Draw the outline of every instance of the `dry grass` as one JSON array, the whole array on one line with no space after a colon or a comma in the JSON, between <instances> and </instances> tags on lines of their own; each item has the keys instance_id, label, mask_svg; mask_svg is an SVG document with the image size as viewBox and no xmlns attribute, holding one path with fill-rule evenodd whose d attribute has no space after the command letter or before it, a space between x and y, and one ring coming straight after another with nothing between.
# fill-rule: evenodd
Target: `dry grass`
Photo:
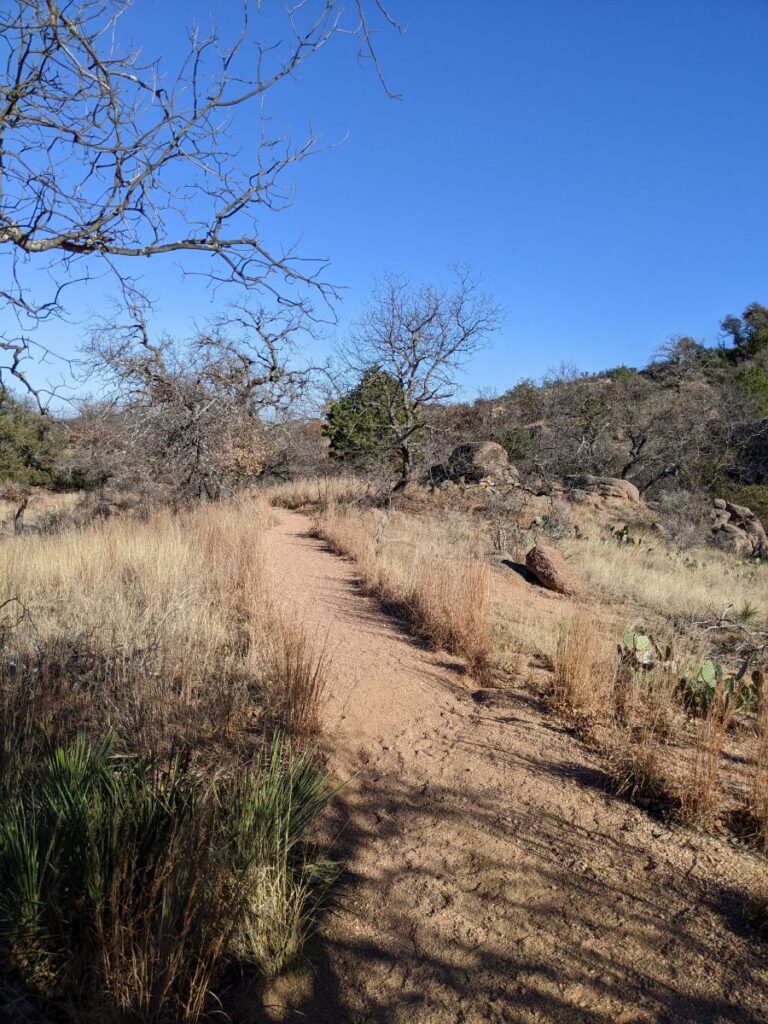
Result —
<instances>
[{"instance_id":1,"label":"dry grass","mask_svg":"<svg viewBox=\"0 0 768 1024\"><path fill-rule=\"evenodd\" d=\"M521 593L520 588L512 586L505 576L510 570L498 570L502 577L494 582L500 585L492 587L496 601L494 605L496 631L499 645L516 653L533 656L550 666L554 666L558 640L563 629L571 622L574 612L572 604L565 600L561 601L536 591Z\"/></svg>"},{"instance_id":2,"label":"dry grass","mask_svg":"<svg viewBox=\"0 0 768 1024\"><path fill-rule=\"evenodd\" d=\"M317 704L324 678L323 659L298 627L278 617L265 584L262 540L273 515L264 501L253 497L175 515L161 511L145 522L121 519L47 536L34 534L6 539L0 546L0 862L0 925L14 941L3 950L22 999L27 991L87 1013L95 1020L198 1021L211 1003L211 991L234 961L271 976L295 958L311 930L334 872L311 845L313 821L334 793L312 754L300 753L318 730Z\"/></svg>"},{"instance_id":3,"label":"dry grass","mask_svg":"<svg viewBox=\"0 0 768 1024\"><path fill-rule=\"evenodd\" d=\"M768 612L768 566L743 563L714 549L677 553L660 540L636 545L621 545L601 537L587 539L571 540L561 543L562 550L587 583L590 591L606 602L632 603L650 609L668 619L675 618L685 621L712 618L730 604L737 610L747 605L755 606L757 617L765 619Z\"/></svg>"},{"instance_id":4,"label":"dry grass","mask_svg":"<svg viewBox=\"0 0 768 1024\"><path fill-rule=\"evenodd\" d=\"M24 528L34 530L51 527L60 519L69 517L82 499L82 492L66 492L60 493L48 491L44 489L33 489L24 517ZM7 534L14 531L14 518L19 506L18 502L0 497L0 529Z\"/></svg>"},{"instance_id":5,"label":"dry grass","mask_svg":"<svg viewBox=\"0 0 768 1024\"><path fill-rule=\"evenodd\" d=\"M762 874L762 878L752 895L750 902L751 906L753 922L756 927L762 935L764 939L768 939L768 870L764 870Z\"/></svg>"},{"instance_id":6,"label":"dry grass","mask_svg":"<svg viewBox=\"0 0 768 1024\"><path fill-rule=\"evenodd\" d=\"M679 792L681 818L686 824L695 825L710 829L715 825L719 816L721 799L721 791L718 780L722 765L722 756L727 733L734 716L737 704L738 693L732 701L727 699L724 685L721 681L704 720L696 731L694 756L686 779Z\"/></svg>"},{"instance_id":7,"label":"dry grass","mask_svg":"<svg viewBox=\"0 0 768 1024\"><path fill-rule=\"evenodd\" d=\"M619 654L611 632L592 609L580 609L570 617L561 621L553 666L552 684L552 703L559 715L575 727L580 736L588 742L604 749L610 774L617 792L635 799L652 801L667 800L671 796L670 747L681 733L684 715L675 694L676 676L669 666L661 664L652 669L637 669Z\"/></svg>"},{"instance_id":8,"label":"dry grass","mask_svg":"<svg viewBox=\"0 0 768 1024\"><path fill-rule=\"evenodd\" d=\"M616 658L615 647L591 611L581 608L568 619L561 621L556 645L552 683L552 696L555 709L569 717L582 737L589 740L594 739L596 726L604 720L612 705Z\"/></svg>"},{"instance_id":9,"label":"dry grass","mask_svg":"<svg viewBox=\"0 0 768 1024\"><path fill-rule=\"evenodd\" d=\"M319 704L325 682L326 664L324 652L313 645L300 625L283 622L266 639L266 662L267 668L266 689L269 695L266 717L272 731L278 730L294 737L306 738L313 736L320 731Z\"/></svg>"},{"instance_id":10,"label":"dry grass","mask_svg":"<svg viewBox=\"0 0 768 1024\"><path fill-rule=\"evenodd\" d=\"M0 672L0 699L7 710L1 725L5 747L30 733L31 722L66 733L75 728L112 729L131 750L163 750L180 741L199 748L236 742L245 735L259 735L266 722L289 731L309 729L320 679L317 661L305 639L277 618L263 584L262 537L271 515L266 504L252 498L230 504L205 507L178 517L160 512L147 523L119 520L50 537L34 536L8 539L0 548L0 601L9 601L2 612L6 653Z\"/></svg>"},{"instance_id":11,"label":"dry grass","mask_svg":"<svg viewBox=\"0 0 768 1024\"><path fill-rule=\"evenodd\" d=\"M686 666L701 664L701 658L682 646L667 660L659 658L651 668L638 666L628 651L617 659L602 623L593 612L582 608L560 624L551 682L552 704L560 716L573 725L584 740L603 748L616 791L641 802L674 807L683 823L713 831L723 821L725 749L732 728L740 703L740 687L729 700L725 681L721 682L704 718L691 720L679 694L679 678L691 672ZM759 739L748 811L763 844L768 833L768 714L763 707L759 716ZM739 687L747 686L746 676Z\"/></svg>"},{"instance_id":12,"label":"dry grass","mask_svg":"<svg viewBox=\"0 0 768 1024\"><path fill-rule=\"evenodd\" d=\"M378 486L359 477L346 474L345 475L304 478L271 485L261 492L273 506L289 509L323 508L333 502L349 502L369 500L377 495L379 491Z\"/></svg>"},{"instance_id":13,"label":"dry grass","mask_svg":"<svg viewBox=\"0 0 768 1024\"><path fill-rule=\"evenodd\" d=\"M489 599L489 570L469 523L460 518L439 522L398 513L344 509L332 503L316 519L316 531L338 552L355 561L366 589L406 618L413 630L436 647L464 657L473 675L480 677L488 673L491 653Z\"/></svg>"}]
</instances>

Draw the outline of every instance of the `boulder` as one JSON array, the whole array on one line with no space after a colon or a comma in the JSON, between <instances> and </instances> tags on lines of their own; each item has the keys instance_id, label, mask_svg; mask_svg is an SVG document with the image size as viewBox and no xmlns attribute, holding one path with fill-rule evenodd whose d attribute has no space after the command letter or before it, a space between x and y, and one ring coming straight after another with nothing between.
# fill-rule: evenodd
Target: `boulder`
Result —
<instances>
[{"instance_id":1,"label":"boulder","mask_svg":"<svg viewBox=\"0 0 768 1024\"><path fill-rule=\"evenodd\" d=\"M727 551L740 557L750 557L753 553L752 545L746 534L738 527L729 523L725 523L714 528L715 538L719 546Z\"/></svg>"},{"instance_id":2,"label":"boulder","mask_svg":"<svg viewBox=\"0 0 768 1024\"><path fill-rule=\"evenodd\" d=\"M496 442L486 441L484 442L470 442L459 445L451 452L447 468L449 477L454 480L463 479L469 483L492 482L512 482L517 479L517 471L509 465L509 458L504 448Z\"/></svg>"},{"instance_id":3,"label":"boulder","mask_svg":"<svg viewBox=\"0 0 768 1024\"><path fill-rule=\"evenodd\" d=\"M558 593L569 595L576 595L582 592L582 584L573 569L556 548L546 545L536 545L526 554L526 566L529 570L544 587Z\"/></svg>"},{"instance_id":4,"label":"boulder","mask_svg":"<svg viewBox=\"0 0 768 1024\"><path fill-rule=\"evenodd\" d=\"M712 522L712 532L716 540L729 550L739 555L749 557L768 556L768 536L759 518L748 507L729 502L723 499L715 499L713 503Z\"/></svg>"},{"instance_id":5,"label":"boulder","mask_svg":"<svg viewBox=\"0 0 768 1024\"><path fill-rule=\"evenodd\" d=\"M640 493L637 487L629 481L620 478L598 477L587 475L581 475L568 478L569 485L574 489L596 495L602 498L613 499L617 501L635 503L640 503Z\"/></svg>"}]
</instances>

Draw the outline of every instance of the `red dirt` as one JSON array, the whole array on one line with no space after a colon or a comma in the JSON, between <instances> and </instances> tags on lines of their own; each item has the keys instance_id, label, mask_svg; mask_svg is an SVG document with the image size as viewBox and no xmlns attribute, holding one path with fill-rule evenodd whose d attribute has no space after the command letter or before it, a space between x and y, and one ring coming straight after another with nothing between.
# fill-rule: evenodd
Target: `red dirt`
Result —
<instances>
[{"instance_id":1,"label":"red dirt","mask_svg":"<svg viewBox=\"0 0 768 1024\"><path fill-rule=\"evenodd\" d=\"M327 920L312 952L315 973L291 980L270 994L273 1018L314 1024L536 1022L579 1024L640 1024L663 1022L760 1024L768 1019L768 955L749 925L744 896L764 868L761 862L722 841L669 827L606 792L599 762L549 717L527 685L526 672L505 688L475 692L456 660L421 648L358 589L353 567L307 535L307 519L283 512L267 546L274 586L288 609L324 644L331 659L324 726L339 772L360 771L340 798L341 844L351 875L338 912ZM526 588L513 585L504 600L526 600Z\"/></svg>"}]
</instances>

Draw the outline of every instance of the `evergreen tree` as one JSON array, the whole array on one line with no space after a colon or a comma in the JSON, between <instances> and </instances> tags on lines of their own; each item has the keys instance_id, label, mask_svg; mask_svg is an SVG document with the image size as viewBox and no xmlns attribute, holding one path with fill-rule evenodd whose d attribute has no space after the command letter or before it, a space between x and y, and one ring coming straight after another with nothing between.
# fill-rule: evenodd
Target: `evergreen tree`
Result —
<instances>
[{"instance_id":1,"label":"evergreen tree","mask_svg":"<svg viewBox=\"0 0 768 1024\"><path fill-rule=\"evenodd\" d=\"M53 421L18 401L6 389L0 389L0 482L9 481L22 488L33 486L50 486L54 481L55 462L62 448L62 439Z\"/></svg>"},{"instance_id":2,"label":"evergreen tree","mask_svg":"<svg viewBox=\"0 0 768 1024\"><path fill-rule=\"evenodd\" d=\"M402 387L395 378L376 365L365 370L357 385L329 407L322 433L329 439L331 456L339 460L357 464L374 462L384 457L388 462L396 457L397 427L405 421L405 395Z\"/></svg>"}]
</instances>

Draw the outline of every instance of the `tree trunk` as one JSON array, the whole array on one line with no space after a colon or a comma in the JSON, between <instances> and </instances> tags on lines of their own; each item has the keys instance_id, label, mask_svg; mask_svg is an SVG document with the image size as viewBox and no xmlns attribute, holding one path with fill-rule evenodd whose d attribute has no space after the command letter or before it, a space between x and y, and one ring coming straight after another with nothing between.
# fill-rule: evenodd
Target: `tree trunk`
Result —
<instances>
[{"instance_id":1,"label":"tree trunk","mask_svg":"<svg viewBox=\"0 0 768 1024\"><path fill-rule=\"evenodd\" d=\"M29 496L26 495L21 499L21 503L14 517L14 534L20 534L23 532L24 525L23 527L24 514L28 504Z\"/></svg>"},{"instance_id":2,"label":"tree trunk","mask_svg":"<svg viewBox=\"0 0 768 1024\"><path fill-rule=\"evenodd\" d=\"M400 461L401 465L400 472L400 477L394 488L395 491L402 491L411 481L413 473L413 459L409 443L405 442L400 446Z\"/></svg>"}]
</instances>

